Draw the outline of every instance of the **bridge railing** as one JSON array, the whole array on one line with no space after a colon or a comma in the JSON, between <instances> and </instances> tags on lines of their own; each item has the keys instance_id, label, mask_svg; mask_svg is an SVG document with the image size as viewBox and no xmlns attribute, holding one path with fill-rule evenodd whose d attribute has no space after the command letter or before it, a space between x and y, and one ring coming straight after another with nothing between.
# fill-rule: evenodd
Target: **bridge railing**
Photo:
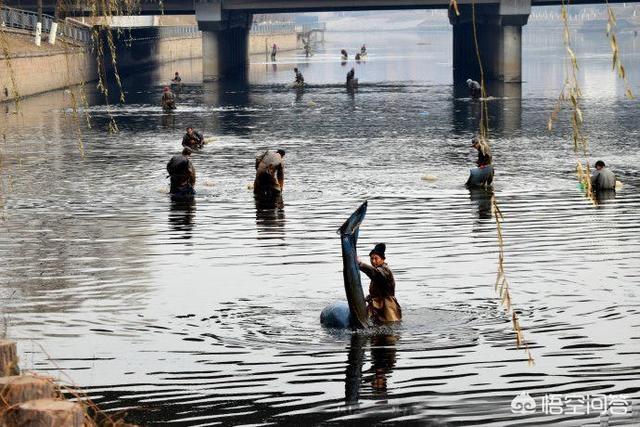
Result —
<instances>
[{"instance_id":1,"label":"bridge railing","mask_svg":"<svg viewBox=\"0 0 640 427\"><path fill-rule=\"evenodd\" d=\"M197 26L167 26L163 27L158 27L158 32L160 37L190 37L199 35L200 31Z\"/></svg>"},{"instance_id":2,"label":"bridge railing","mask_svg":"<svg viewBox=\"0 0 640 427\"><path fill-rule=\"evenodd\" d=\"M298 24L295 28L296 32L300 32L304 33L314 31L325 31L326 29L326 23L312 23L306 24Z\"/></svg>"},{"instance_id":3,"label":"bridge railing","mask_svg":"<svg viewBox=\"0 0 640 427\"><path fill-rule=\"evenodd\" d=\"M255 34L262 34L285 33L290 33L295 32L295 23L273 23L263 22L261 23L254 23L251 28L251 32Z\"/></svg>"},{"instance_id":4,"label":"bridge railing","mask_svg":"<svg viewBox=\"0 0 640 427\"><path fill-rule=\"evenodd\" d=\"M0 24L3 28L21 30L34 32L38 21L38 17L37 13L22 10L3 6L0 9ZM78 25L74 25L67 21L62 21L58 23L58 35L63 38L81 44L88 44L91 40L91 32L89 28L83 27ZM55 18L49 15L42 15L42 33L50 33L52 25L55 21Z\"/></svg>"}]
</instances>

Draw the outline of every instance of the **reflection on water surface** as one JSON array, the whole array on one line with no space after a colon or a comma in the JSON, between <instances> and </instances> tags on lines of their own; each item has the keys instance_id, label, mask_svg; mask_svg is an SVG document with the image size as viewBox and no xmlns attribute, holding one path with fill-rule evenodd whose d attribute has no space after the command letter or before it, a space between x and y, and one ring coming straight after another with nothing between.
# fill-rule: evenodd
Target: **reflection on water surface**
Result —
<instances>
[{"instance_id":1,"label":"reflection on water surface","mask_svg":"<svg viewBox=\"0 0 640 427\"><path fill-rule=\"evenodd\" d=\"M127 411L132 422L197 424L310 423L353 420L464 424L601 424L598 415L556 417L537 413L526 417L511 413L511 400L524 389L537 399L545 394L600 393L627 394L637 400L640 345L638 189L637 102L623 99L608 62L593 53L608 51L605 38L577 40L585 95L584 112L593 158L605 158L625 185L617 194L601 194L595 207L576 188L567 124L561 121L551 134L545 126L563 81L562 37L525 35L524 85L492 85L489 109L496 178L493 190L505 215L506 268L513 298L537 365L529 368L494 292L497 250L490 192L463 188L474 157L468 143L478 124L479 106L451 83L450 33L339 34L308 62L300 52L282 58L278 64L253 63L249 84L199 84L199 61L171 64L146 77L125 82L128 103L110 107L121 133L107 134L108 110L95 96L89 99L93 128L83 130L86 156L80 158L71 123L60 108L61 93L24 100L22 115L4 115L11 137L3 145L2 177L12 190L3 194L5 206L0 239L0 297L10 336L20 341L23 367L41 372L66 373L108 411ZM321 308L344 297L337 226L366 198L371 202L360 236L361 252L384 240L406 321L398 328L361 335L319 328ZM192 157L198 173L198 193L193 203L170 202L164 165L178 149L183 130L191 124L215 140ZM287 184L283 200L267 207L256 203L248 186L253 180L255 154L267 148L286 148ZM353 65L362 85L351 97L342 86L347 70L333 54L340 45L369 46L369 60ZM179 68L185 82L176 113L164 114L158 106L162 80ZM638 81L637 46L620 36L630 83ZM303 92L288 89L296 65L310 84ZM609 419L609 425L637 425L637 410L632 417Z\"/></svg>"}]
</instances>

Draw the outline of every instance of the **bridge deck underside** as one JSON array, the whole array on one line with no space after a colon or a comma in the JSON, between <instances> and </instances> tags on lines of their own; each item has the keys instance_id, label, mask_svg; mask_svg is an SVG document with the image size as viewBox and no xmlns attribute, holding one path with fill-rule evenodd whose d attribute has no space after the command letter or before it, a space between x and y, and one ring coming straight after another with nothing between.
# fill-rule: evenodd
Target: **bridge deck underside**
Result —
<instances>
[{"instance_id":1,"label":"bridge deck underside","mask_svg":"<svg viewBox=\"0 0 640 427\"><path fill-rule=\"evenodd\" d=\"M447 9L451 3L447 0L304 0L223 0L223 6L225 10L255 13L279 13L347 11L385 10L428 9ZM136 13L147 15L172 14L190 15L195 13L194 5L196 1L182 0L143 1ZM29 10L36 10L37 0L5 0L4 5ZM93 12L89 9L72 9L72 5L68 3L65 15L89 15ZM543 6L562 5L561 0L532 0L532 6ZM471 4L498 4L497 0L458 0L458 5ZM56 0L43 0L44 13L53 14L55 10ZM603 4L605 0L574 0L570 4ZM609 0L609 3L625 3L625 0Z\"/></svg>"}]
</instances>

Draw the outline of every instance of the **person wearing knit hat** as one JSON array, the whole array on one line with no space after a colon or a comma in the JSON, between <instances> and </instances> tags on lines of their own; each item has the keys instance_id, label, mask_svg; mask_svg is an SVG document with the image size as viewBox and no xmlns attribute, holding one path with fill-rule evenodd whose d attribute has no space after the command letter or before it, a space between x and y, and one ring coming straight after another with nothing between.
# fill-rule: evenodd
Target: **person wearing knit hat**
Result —
<instances>
[{"instance_id":1,"label":"person wearing knit hat","mask_svg":"<svg viewBox=\"0 0 640 427\"><path fill-rule=\"evenodd\" d=\"M393 322L399 322L402 318L401 307L395 297L395 280L392 272L387 264L385 255L386 247L385 243L377 243L369 254L371 265L361 262L358 258L358 264L360 271L364 272L371 280L369 288L369 295L366 297L368 313L373 322L378 325Z\"/></svg>"},{"instance_id":2,"label":"person wearing knit hat","mask_svg":"<svg viewBox=\"0 0 640 427\"><path fill-rule=\"evenodd\" d=\"M172 110L176 109L175 101L175 97L173 93L168 86L167 86L163 88L162 103L162 108L165 110Z\"/></svg>"}]
</instances>

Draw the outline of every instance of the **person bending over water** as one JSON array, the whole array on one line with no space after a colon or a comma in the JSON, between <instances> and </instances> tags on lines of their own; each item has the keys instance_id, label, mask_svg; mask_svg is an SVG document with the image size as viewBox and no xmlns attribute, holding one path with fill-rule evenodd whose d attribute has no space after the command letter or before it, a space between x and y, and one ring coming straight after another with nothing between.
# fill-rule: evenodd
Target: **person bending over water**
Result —
<instances>
[{"instance_id":1,"label":"person bending over water","mask_svg":"<svg viewBox=\"0 0 640 427\"><path fill-rule=\"evenodd\" d=\"M468 78L466 82L469 89L469 91L471 98L477 99L481 97L482 93L481 86L478 82Z\"/></svg>"},{"instance_id":2,"label":"person bending over water","mask_svg":"<svg viewBox=\"0 0 640 427\"><path fill-rule=\"evenodd\" d=\"M616 180L615 174L610 170L606 166L604 161L600 160L595 163L596 170L593 173L591 177L591 182L592 190L596 191L603 190L615 190Z\"/></svg>"},{"instance_id":3,"label":"person bending over water","mask_svg":"<svg viewBox=\"0 0 640 427\"><path fill-rule=\"evenodd\" d=\"M476 162L477 166L481 168L488 166L492 164L492 157L489 146L486 142L479 137L475 136L472 140L472 147L477 150L478 154L478 158Z\"/></svg>"},{"instance_id":4,"label":"person bending over water","mask_svg":"<svg viewBox=\"0 0 640 427\"><path fill-rule=\"evenodd\" d=\"M284 162L285 150L278 150L275 152L271 151L267 151L261 155L256 157L255 167L256 169L256 175L254 183L254 195L261 199L273 199L277 197L282 193L284 185Z\"/></svg>"},{"instance_id":5,"label":"person bending over water","mask_svg":"<svg viewBox=\"0 0 640 427\"><path fill-rule=\"evenodd\" d=\"M181 154L173 156L167 164L167 171L170 177L170 192L172 196L179 197L188 197L195 194L194 186L196 180L195 169L190 159L192 151L189 147L185 147Z\"/></svg>"},{"instance_id":6,"label":"person bending over water","mask_svg":"<svg viewBox=\"0 0 640 427\"><path fill-rule=\"evenodd\" d=\"M188 147L192 149L197 149L201 148L204 144L204 139L201 133L195 131L192 127L188 127L182 141L182 145L185 147Z\"/></svg>"},{"instance_id":7,"label":"person bending over water","mask_svg":"<svg viewBox=\"0 0 640 427\"><path fill-rule=\"evenodd\" d=\"M368 315L375 324L379 325L391 322L396 322L401 321L402 317L401 308L395 297L395 282L393 274L385 261L385 254L386 246L383 242L375 245L374 249L369 253L371 265L361 262L358 258L358 268L371 279L371 283L369 287L369 294L366 298Z\"/></svg>"},{"instance_id":8,"label":"person bending over water","mask_svg":"<svg viewBox=\"0 0 640 427\"><path fill-rule=\"evenodd\" d=\"M494 171L492 165L492 155L489 146L483 138L477 136L472 139L472 147L477 150L478 156L476 163L478 168L471 170L469 178L466 183L466 187L486 187L492 184L494 176Z\"/></svg>"},{"instance_id":9,"label":"person bending over water","mask_svg":"<svg viewBox=\"0 0 640 427\"><path fill-rule=\"evenodd\" d=\"M298 86L303 86L304 84L304 78L302 74L298 69L299 68L294 68L295 78L295 85Z\"/></svg>"},{"instance_id":10,"label":"person bending over water","mask_svg":"<svg viewBox=\"0 0 640 427\"><path fill-rule=\"evenodd\" d=\"M181 83L182 80L179 74L176 70L175 75L171 82L174 84L178 84Z\"/></svg>"}]
</instances>

